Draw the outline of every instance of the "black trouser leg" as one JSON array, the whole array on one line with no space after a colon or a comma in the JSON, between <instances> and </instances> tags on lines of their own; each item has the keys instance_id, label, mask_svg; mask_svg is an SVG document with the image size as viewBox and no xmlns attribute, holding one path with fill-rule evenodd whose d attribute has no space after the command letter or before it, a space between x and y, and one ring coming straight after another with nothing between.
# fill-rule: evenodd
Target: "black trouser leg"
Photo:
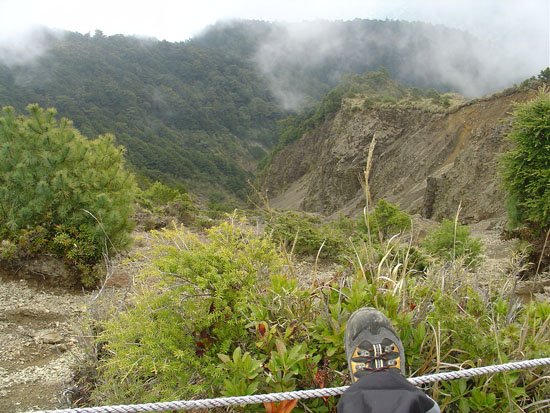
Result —
<instances>
[{"instance_id":1,"label":"black trouser leg","mask_svg":"<svg viewBox=\"0 0 550 413\"><path fill-rule=\"evenodd\" d=\"M429 397L423 392L407 381L397 370L391 369L373 373L363 376L355 383L342 395L337 407L339 413L440 413L439 406Z\"/></svg>"}]
</instances>

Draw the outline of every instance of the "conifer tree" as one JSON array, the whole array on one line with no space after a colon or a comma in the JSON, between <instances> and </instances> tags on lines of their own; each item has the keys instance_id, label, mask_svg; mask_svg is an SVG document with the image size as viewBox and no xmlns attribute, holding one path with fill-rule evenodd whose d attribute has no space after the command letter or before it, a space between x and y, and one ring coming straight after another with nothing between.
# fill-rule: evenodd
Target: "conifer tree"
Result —
<instances>
[{"instance_id":1,"label":"conifer tree","mask_svg":"<svg viewBox=\"0 0 550 413\"><path fill-rule=\"evenodd\" d=\"M55 109L43 109L36 105L28 105L28 116L17 116L12 107L3 108L0 117L0 238L17 242L26 233L40 229L41 236L38 242L44 249L60 253L81 267L92 265L101 259L102 253L127 246L133 224L131 218L136 185L133 175L125 169L122 148L115 146L113 136L105 135L89 141L77 131L67 119L57 120Z\"/></svg>"}]
</instances>

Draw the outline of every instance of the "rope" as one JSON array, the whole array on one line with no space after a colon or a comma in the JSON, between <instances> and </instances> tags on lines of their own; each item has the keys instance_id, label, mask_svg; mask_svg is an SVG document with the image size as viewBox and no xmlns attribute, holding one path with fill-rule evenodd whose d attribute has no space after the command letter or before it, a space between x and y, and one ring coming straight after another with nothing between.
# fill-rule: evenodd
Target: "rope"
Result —
<instances>
[{"instance_id":1,"label":"rope","mask_svg":"<svg viewBox=\"0 0 550 413\"><path fill-rule=\"evenodd\" d=\"M303 399L341 395L349 386L342 387L296 391L246 396L230 397L184 401L163 402L143 404L106 406L42 411L38 413L125 413L156 412L170 410L206 409L269 402L278 402L286 400ZM507 371L532 368L550 365L550 357L544 358L514 362L498 365L474 368L456 371L432 374L408 379L413 385L418 385L441 381L468 378L476 376Z\"/></svg>"}]
</instances>

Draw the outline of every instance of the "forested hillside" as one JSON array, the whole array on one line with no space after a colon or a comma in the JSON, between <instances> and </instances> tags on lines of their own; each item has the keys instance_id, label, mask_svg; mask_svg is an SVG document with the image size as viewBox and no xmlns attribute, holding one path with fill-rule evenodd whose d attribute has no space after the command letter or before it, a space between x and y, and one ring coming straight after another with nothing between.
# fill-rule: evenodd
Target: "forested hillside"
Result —
<instances>
[{"instance_id":1,"label":"forested hillside","mask_svg":"<svg viewBox=\"0 0 550 413\"><path fill-rule=\"evenodd\" d=\"M459 31L420 23L357 20L350 22L321 22L286 25L252 21L217 24L192 40L178 43L122 36L105 36L98 30L94 35L69 33L60 36L44 33L47 50L36 59L11 61L0 53L0 106L12 105L21 112L29 102L56 108L59 114L72 119L79 130L90 137L111 131L127 149L127 157L138 171L154 179L184 183L189 189L206 195L221 191L243 198L247 188L246 179L251 177L257 163L278 140L277 122L299 107L321 97L347 73L359 73L385 66L390 75L410 85L435 87L441 90L462 89L465 83L473 87L485 78L475 51L477 39ZM455 77L458 70L462 76L459 83Z\"/></svg>"},{"instance_id":2,"label":"forested hillside","mask_svg":"<svg viewBox=\"0 0 550 413\"><path fill-rule=\"evenodd\" d=\"M55 42L44 56L30 64L12 67L0 66L0 106L12 105L21 110L30 102L38 102L41 106L56 107L59 113L72 119L78 129L87 136L95 136L102 133L114 132L119 142L126 146L129 159L136 168L153 178L183 180L197 185L216 184L238 193L243 187L252 161L263 156L265 149L270 147L275 136L275 122L281 115L267 87L252 66L241 57L237 58L206 50L191 43L171 43L120 36L103 37L100 32L92 36L69 33Z\"/></svg>"}]
</instances>

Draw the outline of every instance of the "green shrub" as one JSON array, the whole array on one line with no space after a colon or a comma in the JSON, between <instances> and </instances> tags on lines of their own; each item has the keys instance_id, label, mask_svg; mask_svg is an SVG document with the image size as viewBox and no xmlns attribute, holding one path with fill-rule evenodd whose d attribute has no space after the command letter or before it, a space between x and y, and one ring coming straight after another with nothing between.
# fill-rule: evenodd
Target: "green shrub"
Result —
<instances>
[{"instance_id":1,"label":"green shrub","mask_svg":"<svg viewBox=\"0 0 550 413\"><path fill-rule=\"evenodd\" d=\"M482 244L480 240L470 236L470 231L468 227L447 219L444 219L439 226L433 232L429 233L422 243L422 245L427 252L443 260L454 260L458 258L463 258L468 266L474 266L478 264L481 259L482 249Z\"/></svg>"},{"instance_id":2,"label":"green shrub","mask_svg":"<svg viewBox=\"0 0 550 413\"><path fill-rule=\"evenodd\" d=\"M514 118L511 131L507 137L514 143L514 148L502 157L504 183L508 194L508 214L511 227L525 225L544 231L550 228L550 191L549 187L550 177L550 94L547 89L541 89L538 96L534 100L518 105L513 114Z\"/></svg>"},{"instance_id":3,"label":"green shrub","mask_svg":"<svg viewBox=\"0 0 550 413\"><path fill-rule=\"evenodd\" d=\"M2 240L0 243L0 260L10 260L14 258L17 252L17 246L14 242L7 240Z\"/></svg>"},{"instance_id":4,"label":"green shrub","mask_svg":"<svg viewBox=\"0 0 550 413\"><path fill-rule=\"evenodd\" d=\"M140 192L138 199L140 206L160 215L165 215L176 218L179 221L188 224L194 221L197 209L188 193L183 190L170 187L160 182L156 181L146 189Z\"/></svg>"},{"instance_id":5,"label":"green shrub","mask_svg":"<svg viewBox=\"0 0 550 413\"><path fill-rule=\"evenodd\" d=\"M134 177L124 168L123 149L115 146L113 137L109 135L101 136L94 140L85 139L66 119L57 120L53 109L45 110L36 105L29 105L27 117L17 117L13 109L9 107L4 108L0 120L0 238L18 243L19 250L32 253L55 252L76 266L83 267L93 265L102 259L102 254L126 247L130 241L130 232L133 227L131 219L135 189Z\"/></svg>"},{"instance_id":6,"label":"green shrub","mask_svg":"<svg viewBox=\"0 0 550 413\"><path fill-rule=\"evenodd\" d=\"M103 378L96 394L97 401L107 400L120 402L165 400L209 392L222 379L221 372L215 367L219 364L218 354L232 352L239 345L244 346L250 341L250 328L254 326L250 317L251 308L270 281L270 276L280 271L282 260L272 244L240 226L224 223L207 231L208 243L199 242L196 237L173 230L160 232L161 246L153 266L143 276L159 277L159 285L140 296L136 306L105 325L105 331L101 338L108 352L117 356L102 360L100 368Z\"/></svg>"},{"instance_id":7,"label":"green shrub","mask_svg":"<svg viewBox=\"0 0 550 413\"><path fill-rule=\"evenodd\" d=\"M537 264L532 266L532 272L547 271L550 267L550 249L546 247L550 230L550 152L550 93L547 86L540 89L537 97L531 101L518 105L514 111L512 128L508 136L514 146L512 150L503 155L501 162L503 180L507 195L507 206L509 225L513 235L532 244L533 248L528 260ZM541 75L548 74L546 69Z\"/></svg>"},{"instance_id":8,"label":"green shrub","mask_svg":"<svg viewBox=\"0 0 550 413\"><path fill-rule=\"evenodd\" d=\"M319 218L313 215L291 211L275 213L268 224L268 228L274 240L281 242L285 245L288 252L292 251L298 254L317 256L318 252L321 258L338 258L341 254L347 250L347 241L342 230L337 225L327 224L323 224Z\"/></svg>"},{"instance_id":9,"label":"green shrub","mask_svg":"<svg viewBox=\"0 0 550 413\"><path fill-rule=\"evenodd\" d=\"M144 203L144 206L160 207L174 201L181 195L180 191L163 184L160 182L156 181L145 190L142 195L142 199Z\"/></svg>"},{"instance_id":10,"label":"green shrub","mask_svg":"<svg viewBox=\"0 0 550 413\"><path fill-rule=\"evenodd\" d=\"M359 218L358 225L358 230L364 234L366 234L370 231L371 236L375 239L382 240L397 234L402 233L411 228L411 218L408 214L404 212L396 205L389 202L384 199L380 199L377 203L373 212L369 213L366 217L362 216Z\"/></svg>"}]
</instances>

